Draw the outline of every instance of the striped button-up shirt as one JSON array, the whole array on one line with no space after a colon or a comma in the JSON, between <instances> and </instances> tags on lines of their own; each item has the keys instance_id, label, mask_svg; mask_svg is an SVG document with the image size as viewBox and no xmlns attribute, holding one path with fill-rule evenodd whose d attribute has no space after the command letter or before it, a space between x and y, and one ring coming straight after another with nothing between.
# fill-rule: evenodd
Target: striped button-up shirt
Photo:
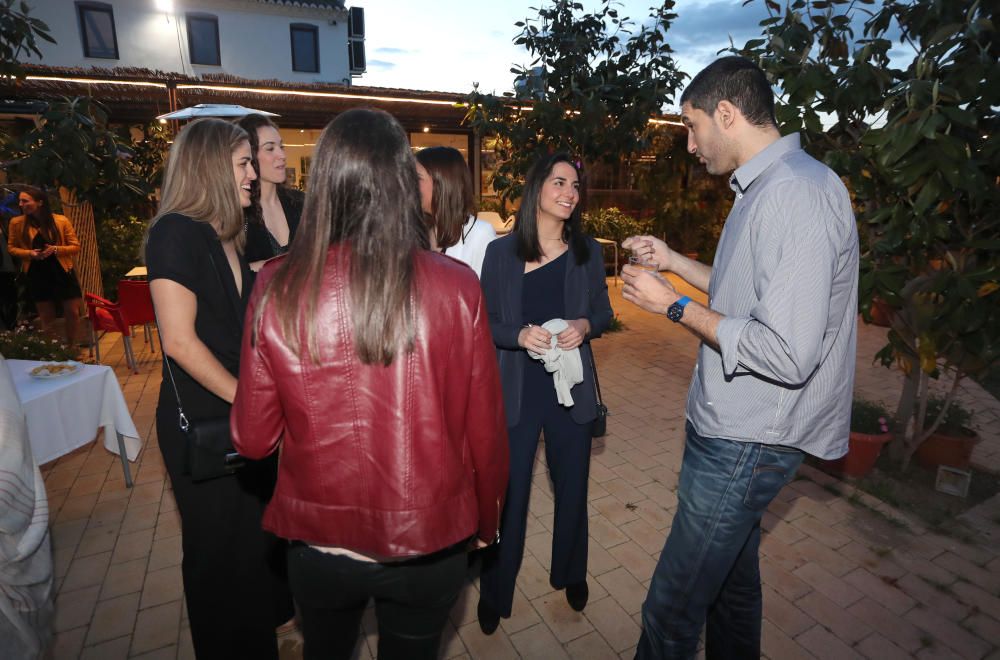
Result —
<instances>
[{"instance_id":1,"label":"striped button-up shirt","mask_svg":"<svg viewBox=\"0 0 1000 660\"><path fill-rule=\"evenodd\" d=\"M710 308L725 316L717 328L719 351L702 343L687 403L687 416L701 436L790 446L823 458L836 458L846 453L856 357L857 300L859 251L857 230L848 191L834 172L802 151L798 134L791 134L771 144L734 172L729 183L737 196L718 244L708 292Z\"/></svg>"}]
</instances>

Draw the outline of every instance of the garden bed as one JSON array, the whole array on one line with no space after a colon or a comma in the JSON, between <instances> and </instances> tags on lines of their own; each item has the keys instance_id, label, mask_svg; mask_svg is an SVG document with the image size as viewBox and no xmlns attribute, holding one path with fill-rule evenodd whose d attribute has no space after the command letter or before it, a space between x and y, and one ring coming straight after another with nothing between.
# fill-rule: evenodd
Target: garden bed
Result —
<instances>
[{"instance_id":1,"label":"garden bed","mask_svg":"<svg viewBox=\"0 0 1000 660\"><path fill-rule=\"evenodd\" d=\"M913 461L904 473L888 457L885 452L878 459L874 470L865 477L847 480L852 486L919 520L928 527L945 534L966 536L970 530L957 520L958 516L1000 492L1000 475L973 469L967 497L960 497L939 492L934 489L938 470L924 468ZM815 467L822 468L818 460L808 458L807 462Z\"/></svg>"}]
</instances>

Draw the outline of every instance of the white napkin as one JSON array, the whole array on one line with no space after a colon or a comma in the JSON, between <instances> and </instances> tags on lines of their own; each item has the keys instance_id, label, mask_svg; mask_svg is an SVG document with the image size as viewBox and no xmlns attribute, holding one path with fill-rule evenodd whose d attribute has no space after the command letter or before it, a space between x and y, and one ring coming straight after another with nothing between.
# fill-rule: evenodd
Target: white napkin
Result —
<instances>
[{"instance_id":1,"label":"white napkin","mask_svg":"<svg viewBox=\"0 0 1000 660\"><path fill-rule=\"evenodd\" d=\"M542 353L538 353L528 350L529 355L534 359L542 361L547 372L552 373L554 385L557 395L558 402L565 407L570 407L574 405L570 388L583 381L583 371L579 348L565 351L557 346L558 339L557 335L570 326L567 322L559 317L545 322L541 327L550 332L552 336L549 349Z\"/></svg>"}]
</instances>

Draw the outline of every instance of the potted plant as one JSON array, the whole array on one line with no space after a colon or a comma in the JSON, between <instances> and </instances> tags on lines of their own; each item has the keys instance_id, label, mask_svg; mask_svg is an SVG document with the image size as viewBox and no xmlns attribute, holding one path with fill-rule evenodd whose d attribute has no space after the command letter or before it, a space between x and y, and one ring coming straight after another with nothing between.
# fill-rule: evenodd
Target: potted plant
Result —
<instances>
[{"instance_id":1,"label":"potted plant","mask_svg":"<svg viewBox=\"0 0 1000 660\"><path fill-rule=\"evenodd\" d=\"M873 402L855 396L852 406L848 453L842 458L823 462L829 471L845 476L856 477L864 476L872 470L883 446L893 438L890 428L891 415L880 402Z\"/></svg>"},{"instance_id":2,"label":"potted plant","mask_svg":"<svg viewBox=\"0 0 1000 660\"><path fill-rule=\"evenodd\" d=\"M970 464L972 451L980 439L978 435L971 427L973 413L967 409L957 400L952 400L936 429L916 449L914 457L921 466L932 468L943 465L967 470ZM939 417L946 401L936 397L929 397L927 405L926 419L934 420Z\"/></svg>"}]
</instances>

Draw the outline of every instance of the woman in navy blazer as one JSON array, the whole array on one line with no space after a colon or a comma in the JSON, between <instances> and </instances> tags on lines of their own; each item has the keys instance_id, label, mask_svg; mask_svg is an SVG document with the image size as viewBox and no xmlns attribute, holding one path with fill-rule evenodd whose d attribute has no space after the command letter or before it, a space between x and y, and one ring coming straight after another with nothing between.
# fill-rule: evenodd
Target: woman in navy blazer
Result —
<instances>
[{"instance_id":1,"label":"woman in navy blazer","mask_svg":"<svg viewBox=\"0 0 1000 660\"><path fill-rule=\"evenodd\" d=\"M579 168L568 154L558 153L541 157L527 173L521 206L511 235L492 241L486 252L481 278L500 369L510 444L510 480L501 524L500 543L485 552L480 584L479 624L486 635L495 631L501 617L510 617L517 574L522 560L531 477L540 433L544 430L546 459L554 487L555 511L550 582L557 589L566 588L567 602L578 611L585 607L589 591L586 580L588 534L587 499L592 423L597 414L590 342L609 326L612 316L600 245L582 232L579 205L581 182ZM554 318L563 318L569 326L557 335L558 346L565 350L579 349L585 379L571 389L573 405L567 408L558 403L552 377L540 362L528 356L528 349L539 352L549 348L551 336L540 324Z\"/></svg>"}]
</instances>

